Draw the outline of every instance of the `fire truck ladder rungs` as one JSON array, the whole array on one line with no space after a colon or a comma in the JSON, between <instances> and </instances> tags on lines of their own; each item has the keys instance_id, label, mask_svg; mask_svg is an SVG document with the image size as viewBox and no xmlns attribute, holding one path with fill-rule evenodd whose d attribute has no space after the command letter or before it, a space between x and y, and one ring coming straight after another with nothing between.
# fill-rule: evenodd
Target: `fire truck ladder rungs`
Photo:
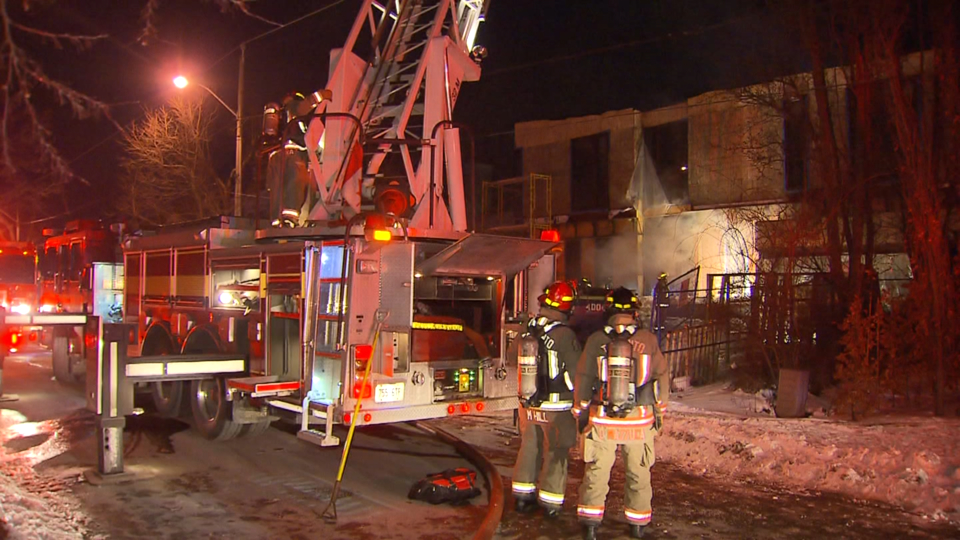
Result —
<instances>
[{"instance_id":1,"label":"fire truck ladder rungs","mask_svg":"<svg viewBox=\"0 0 960 540\"><path fill-rule=\"evenodd\" d=\"M382 51L377 57L372 68L375 74L369 92L365 110L361 116L368 140L411 137L420 138L420 134L409 132L411 116L422 116L424 96L421 87L423 80L422 68L430 39L436 35L436 13L443 2L404 2ZM374 152L370 159L382 160L384 155L390 151L390 147L385 145Z\"/></svg>"}]
</instances>

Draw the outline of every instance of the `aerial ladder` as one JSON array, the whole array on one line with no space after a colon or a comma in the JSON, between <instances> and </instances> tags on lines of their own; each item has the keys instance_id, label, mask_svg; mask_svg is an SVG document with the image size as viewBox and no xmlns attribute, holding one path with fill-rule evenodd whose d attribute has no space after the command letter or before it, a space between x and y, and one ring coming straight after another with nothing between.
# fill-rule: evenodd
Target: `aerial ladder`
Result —
<instances>
[{"instance_id":1,"label":"aerial ladder","mask_svg":"<svg viewBox=\"0 0 960 540\"><path fill-rule=\"evenodd\" d=\"M410 227L463 231L468 230L458 128L451 118L463 82L479 80L483 48L473 45L476 34L490 0L411 0L390 2L384 5L372 0L365 0L352 26L344 47L331 51L328 89L332 94L331 100L321 101L306 133L310 170L320 198L308 213L311 221L349 219L368 204L394 215L410 214ZM356 51L362 37L370 39L370 61L363 60ZM350 167L358 146L363 148L362 168Z\"/></svg>"}]
</instances>

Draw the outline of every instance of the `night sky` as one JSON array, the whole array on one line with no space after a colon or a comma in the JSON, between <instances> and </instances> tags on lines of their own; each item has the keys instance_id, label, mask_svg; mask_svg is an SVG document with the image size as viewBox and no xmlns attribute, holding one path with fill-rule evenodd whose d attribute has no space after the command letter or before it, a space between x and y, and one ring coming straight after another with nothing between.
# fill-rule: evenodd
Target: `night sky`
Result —
<instances>
[{"instance_id":1,"label":"night sky","mask_svg":"<svg viewBox=\"0 0 960 540\"><path fill-rule=\"evenodd\" d=\"M805 69L791 30L773 22L785 3L754 0L564 0L553 2L526 0L493 0L476 41L489 49L480 82L466 84L455 112L456 119L473 125L481 144L481 161L496 161L490 153L512 147L512 125L519 121L571 117L630 107L644 110L673 103L709 90L733 87L769 79L771 75ZM13 17L47 29L110 35L87 51L55 50L37 43L29 43L49 74L111 105L111 117L122 126L141 117L143 108L160 106L178 91L169 83L175 74L184 73L216 91L231 107L237 106L238 44L272 28L235 10L223 13L215 3L196 0L164 0L158 13L158 38L142 44L141 0L58 0L55 9L37 6L28 13L12 12ZM263 105L291 91L309 92L322 87L327 79L329 49L341 46L358 9L359 0L347 0L322 13L247 45L244 110L248 147L258 132ZM67 211L81 217L103 217L109 205L105 197L117 181L118 129L105 120L74 120L65 109L51 109L50 120L59 148L91 186L74 181L62 208L51 209L51 215ZM254 12L278 22L287 22L337 1L333 0L273 0L250 3ZM221 109L212 151L225 176L233 166L234 128L232 115ZM502 166L492 174L500 178L513 173Z\"/></svg>"}]
</instances>

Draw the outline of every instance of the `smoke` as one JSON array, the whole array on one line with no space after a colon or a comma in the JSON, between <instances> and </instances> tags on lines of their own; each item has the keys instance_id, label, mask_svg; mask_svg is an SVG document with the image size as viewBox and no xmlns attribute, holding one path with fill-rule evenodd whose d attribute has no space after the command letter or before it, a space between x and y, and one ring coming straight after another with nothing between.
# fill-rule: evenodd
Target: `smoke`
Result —
<instances>
[{"instance_id":1,"label":"smoke","mask_svg":"<svg viewBox=\"0 0 960 540\"><path fill-rule=\"evenodd\" d=\"M631 229L615 236L596 238L594 259L595 267L595 276L594 283L598 285L612 287L624 286L637 292L641 262L638 253L638 237L635 230Z\"/></svg>"}]
</instances>

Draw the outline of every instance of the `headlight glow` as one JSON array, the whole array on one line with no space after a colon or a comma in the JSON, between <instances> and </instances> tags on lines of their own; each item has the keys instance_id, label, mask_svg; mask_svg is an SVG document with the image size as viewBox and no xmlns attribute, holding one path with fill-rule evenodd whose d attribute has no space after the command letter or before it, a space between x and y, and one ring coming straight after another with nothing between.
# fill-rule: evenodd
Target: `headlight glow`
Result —
<instances>
[{"instance_id":1,"label":"headlight glow","mask_svg":"<svg viewBox=\"0 0 960 540\"><path fill-rule=\"evenodd\" d=\"M16 304L11 307L11 311L18 314L24 315L28 314L31 310L30 305L26 304Z\"/></svg>"},{"instance_id":2,"label":"headlight glow","mask_svg":"<svg viewBox=\"0 0 960 540\"><path fill-rule=\"evenodd\" d=\"M228 305L232 305L234 302L234 298L232 293L224 291L219 294L218 299L221 304Z\"/></svg>"}]
</instances>

